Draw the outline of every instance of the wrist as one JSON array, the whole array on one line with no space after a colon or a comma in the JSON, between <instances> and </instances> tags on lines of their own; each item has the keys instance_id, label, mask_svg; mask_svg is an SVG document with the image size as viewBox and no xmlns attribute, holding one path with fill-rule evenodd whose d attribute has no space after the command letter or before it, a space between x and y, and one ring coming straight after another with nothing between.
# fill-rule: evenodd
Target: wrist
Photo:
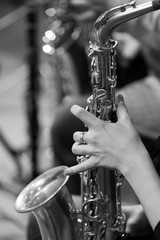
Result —
<instances>
[{"instance_id":1,"label":"wrist","mask_svg":"<svg viewBox=\"0 0 160 240\"><path fill-rule=\"evenodd\" d=\"M126 160L125 160L127 164L124 164L123 167L122 172L125 178L132 184L132 181L135 182L137 178L137 181L142 178L142 174L145 174L150 173L150 168L152 164L152 161L149 155L149 154L143 144L142 142L141 144L137 144L137 147L136 147L129 152L131 154L126 154Z\"/></svg>"}]
</instances>

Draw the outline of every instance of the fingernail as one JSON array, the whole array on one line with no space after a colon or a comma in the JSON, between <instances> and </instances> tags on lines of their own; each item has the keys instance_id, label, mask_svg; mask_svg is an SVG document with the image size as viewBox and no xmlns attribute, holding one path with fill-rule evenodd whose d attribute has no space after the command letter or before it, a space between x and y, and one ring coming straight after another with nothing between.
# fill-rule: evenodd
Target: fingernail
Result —
<instances>
[{"instance_id":1,"label":"fingernail","mask_svg":"<svg viewBox=\"0 0 160 240\"><path fill-rule=\"evenodd\" d=\"M122 94L119 94L117 97L117 102L119 103L120 102L124 102L124 99Z\"/></svg>"}]
</instances>

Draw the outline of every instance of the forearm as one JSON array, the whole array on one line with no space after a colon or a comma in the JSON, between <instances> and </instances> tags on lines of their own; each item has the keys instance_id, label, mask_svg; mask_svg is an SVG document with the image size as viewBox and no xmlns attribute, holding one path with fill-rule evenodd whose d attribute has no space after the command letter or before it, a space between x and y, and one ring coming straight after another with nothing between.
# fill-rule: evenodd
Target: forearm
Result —
<instances>
[{"instance_id":1,"label":"forearm","mask_svg":"<svg viewBox=\"0 0 160 240\"><path fill-rule=\"evenodd\" d=\"M155 228L157 224L160 220L160 180L158 175L147 152L143 150L141 154L138 150L136 155L135 156L135 162L134 167L128 171L125 172L125 176L135 192L140 201L143 206L144 210L153 229Z\"/></svg>"}]
</instances>

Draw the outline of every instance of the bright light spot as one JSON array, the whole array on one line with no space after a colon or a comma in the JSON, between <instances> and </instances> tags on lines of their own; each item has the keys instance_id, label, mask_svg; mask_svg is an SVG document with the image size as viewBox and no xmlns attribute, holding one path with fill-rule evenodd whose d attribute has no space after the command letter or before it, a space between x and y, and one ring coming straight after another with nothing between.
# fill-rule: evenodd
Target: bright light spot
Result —
<instances>
[{"instance_id":1,"label":"bright light spot","mask_svg":"<svg viewBox=\"0 0 160 240\"><path fill-rule=\"evenodd\" d=\"M50 17L53 17L56 13L56 12L55 8L49 8L46 10L46 14Z\"/></svg>"},{"instance_id":2,"label":"bright light spot","mask_svg":"<svg viewBox=\"0 0 160 240\"><path fill-rule=\"evenodd\" d=\"M43 51L46 53L52 55L50 54L54 54L55 50L55 49L48 44L47 44L43 46Z\"/></svg>"},{"instance_id":3,"label":"bright light spot","mask_svg":"<svg viewBox=\"0 0 160 240\"><path fill-rule=\"evenodd\" d=\"M44 37L43 35L42 40L44 43L49 43L51 41L45 36Z\"/></svg>"},{"instance_id":4,"label":"bright light spot","mask_svg":"<svg viewBox=\"0 0 160 240\"><path fill-rule=\"evenodd\" d=\"M54 39L55 41L56 36L52 30L49 30L45 32L45 35L48 39L53 41Z\"/></svg>"}]
</instances>

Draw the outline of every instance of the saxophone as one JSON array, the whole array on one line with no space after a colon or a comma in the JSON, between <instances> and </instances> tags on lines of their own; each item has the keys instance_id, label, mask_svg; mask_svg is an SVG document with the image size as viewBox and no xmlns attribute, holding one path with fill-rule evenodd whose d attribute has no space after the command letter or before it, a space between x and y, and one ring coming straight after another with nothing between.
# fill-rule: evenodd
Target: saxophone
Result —
<instances>
[{"instance_id":1,"label":"saxophone","mask_svg":"<svg viewBox=\"0 0 160 240\"><path fill-rule=\"evenodd\" d=\"M126 239L125 228L126 220L121 208L121 186L123 181L123 177L119 171L101 168L92 169L81 173L81 186L82 192L81 209L77 209L76 205L71 196L66 186L68 176L64 175L65 166L60 166L51 169L43 173L26 186L19 195L16 201L15 206L16 210L21 213L32 212L37 220L41 234L43 240L95 240L103 240ZM87 105L87 110L99 118L105 121L116 122L116 114L115 91L117 79L116 72L116 61L115 61L117 41L111 39L111 35L114 29L122 23L138 17L142 15L160 8L160 1L155 0L144 4L136 5L136 1L131 1L130 3L121 5L103 13L96 21L93 28L93 36L94 42L90 43L89 56L91 59L91 75L92 95L88 98ZM78 161L84 161L88 156L79 156Z\"/></svg>"}]
</instances>

